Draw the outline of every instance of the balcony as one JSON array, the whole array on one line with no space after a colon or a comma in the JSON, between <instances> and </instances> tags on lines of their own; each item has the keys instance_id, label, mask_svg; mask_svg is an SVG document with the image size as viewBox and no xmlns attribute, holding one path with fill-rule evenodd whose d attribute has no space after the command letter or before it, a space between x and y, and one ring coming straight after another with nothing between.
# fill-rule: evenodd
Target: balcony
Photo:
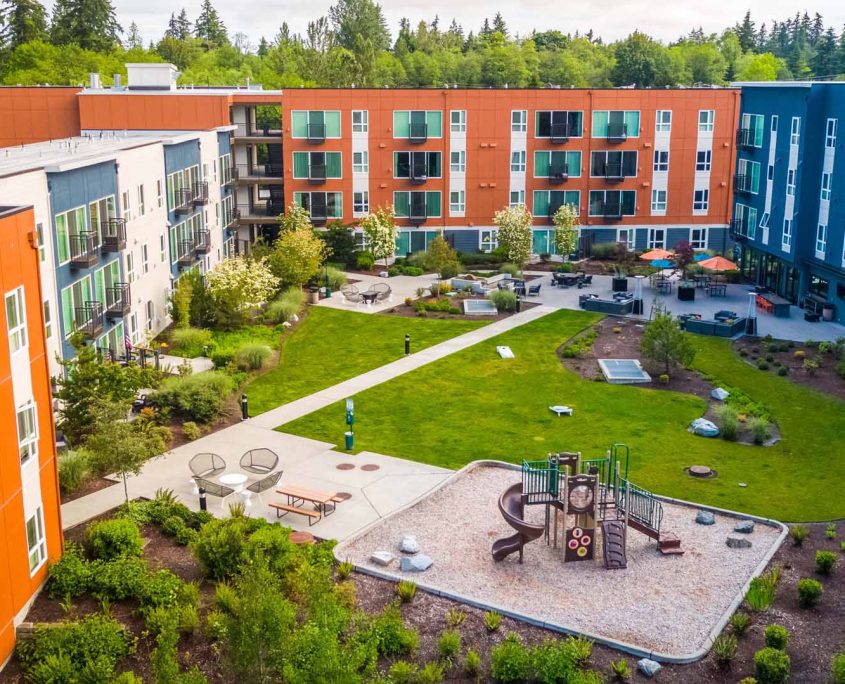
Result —
<instances>
[{"instance_id":1,"label":"balcony","mask_svg":"<svg viewBox=\"0 0 845 684\"><path fill-rule=\"evenodd\" d=\"M281 164L261 163L243 164L236 165L236 178L241 183L279 184L283 183L283 168Z\"/></svg>"},{"instance_id":2,"label":"balcony","mask_svg":"<svg viewBox=\"0 0 845 684\"><path fill-rule=\"evenodd\" d=\"M730 236L736 238L749 238L749 224L747 219L743 217L733 218L730 224Z\"/></svg>"},{"instance_id":3,"label":"balcony","mask_svg":"<svg viewBox=\"0 0 845 684\"><path fill-rule=\"evenodd\" d=\"M224 229L230 229L236 227L237 223L240 218L240 210L232 208L225 208L223 212L223 216L222 220Z\"/></svg>"},{"instance_id":4,"label":"balcony","mask_svg":"<svg viewBox=\"0 0 845 684\"><path fill-rule=\"evenodd\" d=\"M567 123L552 123L550 126L550 143L557 144L566 143L569 139L569 131Z\"/></svg>"},{"instance_id":5,"label":"balcony","mask_svg":"<svg viewBox=\"0 0 845 684\"><path fill-rule=\"evenodd\" d=\"M97 234L92 231L83 231L69 236L69 242L70 264L71 268L89 268L95 265L99 258L99 242Z\"/></svg>"},{"instance_id":6,"label":"balcony","mask_svg":"<svg viewBox=\"0 0 845 684\"><path fill-rule=\"evenodd\" d=\"M130 311L131 300L130 293L130 285L127 283L116 283L106 289L105 295L106 301L106 317L110 319L127 316Z\"/></svg>"},{"instance_id":7,"label":"balcony","mask_svg":"<svg viewBox=\"0 0 845 684\"><path fill-rule=\"evenodd\" d=\"M607 220L620 220L622 217L622 206L620 201L608 201L606 200L601 203L600 212L600 216Z\"/></svg>"},{"instance_id":8,"label":"balcony","mask_svg":"<svg viewBox=\"0 0 845 684\"><path fill-rule=\"evenodd\" d=\"M421 185L427 183L427 176L428 166L425 159L425 155L423 152L421 161L413 160L410 166L409 173L409 179L412 184L417 185ZM415 152L413 156L417 156Z\"/></svg>"},{"instance_id":9,"label":"balcony","mask_svg":"<svg viewBox=\"0 0 845 684\"><path fill-rule=\"evenodd\" d=\"M742 194L751 194L752 190L752 179L750 176L742 174L734 174L734 192Z\"/></svg>"},{"instance_id":10,"label":"balcony","mask_svg":"<svg viewBox=\"0 0 845 684\"><path fill-rule=\"evenodd\" d=\"M111 218L100 223L100 227L102 236L102 251L110 253L118 252L126 248L126 223L125 219L119 218Z\"/></svg>"},{"instance_id":11,"label":"balcony","mask_svg":"<svg viewBox=\"0 0 845 684\"><path fill-rule=\"evenodd\" d=\"M200 229L196 234L194 246L196 253L201 254L207 254L211 251L210 231L206 229Z\"/></svg>"},{"instance_id":12,"label":"balcony","mask_svg":"<svg viewBox=\"0 0 845 684\"><path fill-rule=\"evenodd\" d=\"M607 140L610 143L618 143L625 142L628 136L627 123L608 123Z\"/></svg>"},{"instance_id":13,"label":"balcony","mask_svg":"<svg viewBox=\"0 0 845 684\"><path fill-rule=\"evenodd\" d=\"M174 213L179 214L185 214L190 213L193 209L193 200L194 198L192 189L187 188L177 189L175 196L175 205L173 209Z\"/></svg>"},{"instance_id":14,"label":"balcony","mask_svg":"<svg viewBox=\"0 0 845 684\"><path fill-rule=\"evenodd\" d=\"M237 165L232 165L228 167L224 167L223 171L224 175L221 184L224 188L232 185L237 181L238 177ZM228 176L225 174L228 170Z\"/></svg>"},{"instance_id":15,"label":"balcony","mask_svg":"<svg viewBox=\"0 0 845 684\"><path fill-rule=\"evenodd\" d=\"M269 125L265 126L260 126L252 124L241 123L235 125L234 137L239 138L276 138L281 139L282 135L281 128L276 129Z\"/></svg>"},{"instance_id":16,"label":"balcony","mask_svg":"<svg viewBox=\"0 0 845 684\"><path fill-rule=\"evenodd\" d=\"M326 128L325 124L314 123L314 124L309 123L307 126L307 142L311 144L322 144L326 138Z\"/></svg>"},{"instance_id":17,"label":"balcony","mask_svg":"<svg viewBox=\"0 0 845 684\"><path fill-rule=\"evenodd\" d=\"M410 204L409 219L412 224L419 225L425 223L427 219L427 215L426 196L424 192L416 192L411 193Z\"/></svg>"},{"instance_id":18,"label":"balcony","mask_svg":"<svg viewBox=\"0 0 845 684\"><path fill-rule=\"evenodd\" d=\"M408 142L414 144L420 144L425 143L428 139L428 126L426 122L411 122L409 126Z\"/></svg>"},{"instance_id":19,"label":"balcony","mask_svg":"<svg viewBox=\"0 0 845 684\"><path fill-rule=\"evenodd\" d=\"M280 215L284 213L284 202L269 200L265 202L259 202L238 204L237 209L238 217L241 224L278 224L278 219Z\"/></svg>"},{"instance_id":20,"label":"balcony","mask_svg":"<svg viewBox=\"0 0 845 684\"><path fill-rule=\"evenodd\" d=\"M325 164L309 164L308 179L310 184L315 185L320 185L325 184L327 170Z\"/></svg>"},{"instance_id":21,"label":"balcony","mask_svg":"<svg viewBox=\"0 0 845 684\"><path fill-rule=\"evenodd\" d=\"M568 166L565 164L553 164L549 166L548 175L548 182L555 185L565 183L568 179Z\"/></svg>"},{"instance_id":22,"label":"balcony","mask_svg":"<svg viewBox=\"0 0 845 684\"><path fill-rule=\"evenodd\" d=\"M179 240L179 249L177 262L179 266L190 266L194 263L196 254L195 247L195 242L192 238L191 240Z\"/></svg>"},{"instance_id":23,"label":"balcony","mask_svg":"<svg viewBox=\"0 0 845 684\"><path fill-rule=\"evenodd\" d=\"M613 183L620 182L624 179L624 175L621 162L610 162L606 163L603 176L607 182Z\"/></svg>"},{"instance_id":24,"label":"balcony","mask_svg":"<svg viewBox=\"0 0 845 684\"><path fill-rule=\"evenodd\" d=\"M751 129L745 128L741 128L736 131L736 144L738 149L750 149L754 147L754 131Z\"/></svg>"},{"instance_id":25,"label":"balcony","mask_svg":"<svg viewBox=\"0 0 845 684\"><path fill-rule=\"evenodd\" d=\"M208 189L208 185L207 181L192 183L192 201L194 205L203 205L207 204L209 200Z\"/></svg>"},{"instance_id":26,"label":"balcony","mask_svg":"<svg viewBox=\"0 0 845 684\"><path fill-rule=\"evenodd\" d=\"M81 306L75 307L75 312L74 321L77 329L81 331L86 337L94 338L103 332L104 324L104 320L103 307L101 303L96 301L87 301Z\"/></svg>"}]
</instances>

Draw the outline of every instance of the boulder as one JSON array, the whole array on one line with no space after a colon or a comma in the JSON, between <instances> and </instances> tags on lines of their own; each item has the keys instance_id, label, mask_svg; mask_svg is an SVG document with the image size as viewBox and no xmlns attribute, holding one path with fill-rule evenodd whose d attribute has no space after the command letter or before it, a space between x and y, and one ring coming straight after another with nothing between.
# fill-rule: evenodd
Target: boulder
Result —
<instances>
[{"instance_id":1,"label":"boulder","mask_svg":"<svg viewBox=\"0 0 845 684\"><path fill-rule=\"evenodd\" d=\"M716 400L723 401L729 396L729 392L719 386L711 391L711 397Z\"/></svg>"},{"instance_id":2,"label":"boulder","mask_svg":"<svg viewBox=\"0 0 845 684\"><path fill-rule=\"evenodd\" d=\"M699 510L695 518L695 522L702 525L715 525L715 517L713 513L709 511L703 510Z\"/></svg>"},{"instance_id":3,"label":"boulder","mask_svg":"<svg viewBox=\"0 0 845 684\"><path fill-rule=\"evenodd\" d=\"M750 540L744 538L732 537L728 536L726 540L726 545L730 548L751 548L752 544Z\"/></svg>"},{"instance_id":4,"label":"boulder","mask_svg":"<svg viewBox=\"0 0 845 684\"><path fill-rule=\"evenodd\" d=\"M733 531L737 533L745 534L749 534L753 533L754 529L754 521L750 520L742 520L736 524Z\"/></svg>"},{"instance_id":5,"label":"boulder","mask_svg":"<svg viewBox=\"0 0 845 684\"><path fill-rule=\"evenodd\" d=\"M395 556L391 552L387 551L376 551L371 555L370 560L378 565L387 566L394 560Z\"/></svg>"},{"instance_id":6,"label":"boulder","mask_svg":"<svg viewBox=\"0 0 845 684\"><path fill-rule=\"evenodd\" d=\"M422 572L428 569L433 564L433 560L428 556L424 554L419 554L412 557L403 557L400 561L400 570L407 572Z\"/></svg>"},{"instance_id":7,"label":"boulder","mask_svg":"<svg viewBox=\"0 0 845 684\"><path fill-rule=\"evenodd\" d=\"M642 658L637 663L637 668L645 677L650 678L654 677L663 667L657 662L648 658Z\"/></svg>"},{"instance_id":8,"label":"boulder","mask_svg":"<svg viewBox=\"0 0 845 684\"><path fill-rule=\"evenodd\" d=\"M719 428L712 422L703 418L698 418L691 422L689 429L693 434L708 437L715 437L719 435Z\"/></svg>"},{"instance_id":9,"label":"boulder","mask_svg":"<svg viewBox=\"0 0 845 684\"><path fill-rule=\"evenodd\" d=\"M399 546L399 548L403 553L414 554L419 552L420 547L416 539L413 535L406 535L408 534L402 536Z\"/></svg>"}]
</instances>

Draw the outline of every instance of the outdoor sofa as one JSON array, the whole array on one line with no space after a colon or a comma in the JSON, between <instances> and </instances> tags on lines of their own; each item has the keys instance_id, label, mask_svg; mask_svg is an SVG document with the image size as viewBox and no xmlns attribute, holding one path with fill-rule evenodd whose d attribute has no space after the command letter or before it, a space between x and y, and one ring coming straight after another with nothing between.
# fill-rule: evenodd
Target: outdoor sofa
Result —
<instances>
[{"instance_id":1,"label":"outdoor sofa","mask_svg":"<svg viewBox=\"0 0 845 684\"><path fill-rule=\"evenodd\" d=\"M686 331L698 334L722 337L731 338L745 331L746 320L743 316L734 319L716 320L701 319L688 317L683 321L682 326Z\"/></svg>"},{"instance_id":2,"label":"outdoor sofa","mask_svg":"<svg viewBox=\"0 0 845 684\"><path fill-rule=\"evenodd\" d=\"M627 315L631 313L633 308L633 297L607 299L603 299L593 295L584 294L579 296L579 306L584 310L602 313L610 315Z\"/></svg>"}]
</instances>

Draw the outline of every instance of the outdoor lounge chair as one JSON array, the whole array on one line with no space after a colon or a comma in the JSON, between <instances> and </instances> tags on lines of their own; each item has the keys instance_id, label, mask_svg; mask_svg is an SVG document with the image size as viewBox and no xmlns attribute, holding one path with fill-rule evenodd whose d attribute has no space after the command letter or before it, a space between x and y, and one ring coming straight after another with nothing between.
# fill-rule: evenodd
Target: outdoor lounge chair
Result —
<instances>
[{"instance_id":1,"label":"outdoor lounge chair","mask_svg":"<svg viewBox=\"0 0 845 684\"><path fill-rule=\"evenodd\" d=\"M340 291L345 301L351 304L357 305L363 302L363 297L356 286L348 284L341 285Z\"/></svg>"},{"instance_id":2,"label":"outdoor lounge chair","mask_svg":"<svg viewBox=\"0 0 845 684\"><path fill-rule=\"evenodd\" d=\"M593 275L585 275L578 281L578 288L580 289L584 287L589 287L592 285L592 281Z\"/></svg>"},{"instance_id":3,"label":"outdoor lounge chair","mask_svg":"<svg viewBox=\"0 0 845 684\"><path fill-rule=\"evenodd\" d=\"M279 458L277 454L271 450L264 448L260 448L247 451L240 459L240 467L246 471L258 474L265 474L270 473L275 469L278 464Z\"/></svg>"},{"instance_id":4,"label":"outdoor lounge chair","mask_svg":"<svg viewBox=\"0 0 845 684\"><path fill-rule=\"evenodd\" d=\"M223 472L226 468L226 463L219 455L208 452L203 453L199 453L192 457L189 462L189 467L194 476L204 478L213 477Z\"/></svg>"},{"instance_id":5,"label":"outdoor lounge chair","mask_svg":"<svg viewBox=\"0 0 845 684\"><path fill-rule=\"evenodd\" d=\"M279 470L249 485L245 490L256 494L259 501L264 504L260 494L276 486L281 476L283 471Z\"/></svg>"},{"instance_id":6,"label":"outdoor lounge chair","mask_svg":"<svg viewBox=\"0 0 845 684\"><path fill-rule=\"evenodd\" d=\"M194 481L198 487L204 490L208 494L222 498L224 498L236 492L235 490L229 487L201 477L193 477Z\"/></svg>"},{"instance_id":7,"label":"outdoor lounge chair","mask_svg":"<svg viewBox=\"0 0 845 684\"><path fill-rule=\"evenodd\" d=\"M527 296L539 296L541 287L541 284L531 285L528 288Z\"/></svg>"},{"instance_id":8,"label":"outdoor lounge chair","mask_svg":"<svg viewBox=\"0 0 845 684\"><path fill-rule=\"evenodd\" d=\"M373 292L377 293L376 301L378 302L389 301L392 297L392 290L390 286L384 283L374 283L369 289Z\"/></svg>"}]
</instances>

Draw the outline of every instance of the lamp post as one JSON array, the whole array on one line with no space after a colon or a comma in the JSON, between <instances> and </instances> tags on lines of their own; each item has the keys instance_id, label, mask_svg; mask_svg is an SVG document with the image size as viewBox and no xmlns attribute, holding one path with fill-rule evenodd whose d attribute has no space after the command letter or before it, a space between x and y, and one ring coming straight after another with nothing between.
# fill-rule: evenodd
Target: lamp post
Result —
<instances>
[{"instance_id":1,"label":"lamp post","mask_svg":"<svg viewBox=\"0 0 845 684\"><path fill-rule=\"evenodd\" d=\"M325 297L330 299L332 292L330 285L330 280L328 272L328 268L326 264L325 269Z\"/></svg>"},{"instance_id":2,"label":"lamp post","mask_svg":"<svg viewBox=\"0 0 845 684\"><path fill-rule=\"evenodd\" d=\"M411 339L409 334L405 334L405 354L407 357L410 353L410 339Z\"/></svg>"},{"instance_id":3,"label":"lamp post","mask_svg":"<svg viewBox=\"0 0 845 684\"><path fill-rule=\"evenodd\" d=\"M635 279L635 283L632 313L636 315L642 315L644 310L643 297L643 282L646 276L638 275L634 277Z\"/></svg>"},{"instance_id":4,"label":"lamp post","mask_svg":"<svg viewBox=\"0 0 845 684\"><path fill-rule=\"evenodd\" d=\"M745 328L745 333L752 336L756 336L757 332L756 303L757 292L749 292L749 300Z\"/></svg>"}]
</instances>

